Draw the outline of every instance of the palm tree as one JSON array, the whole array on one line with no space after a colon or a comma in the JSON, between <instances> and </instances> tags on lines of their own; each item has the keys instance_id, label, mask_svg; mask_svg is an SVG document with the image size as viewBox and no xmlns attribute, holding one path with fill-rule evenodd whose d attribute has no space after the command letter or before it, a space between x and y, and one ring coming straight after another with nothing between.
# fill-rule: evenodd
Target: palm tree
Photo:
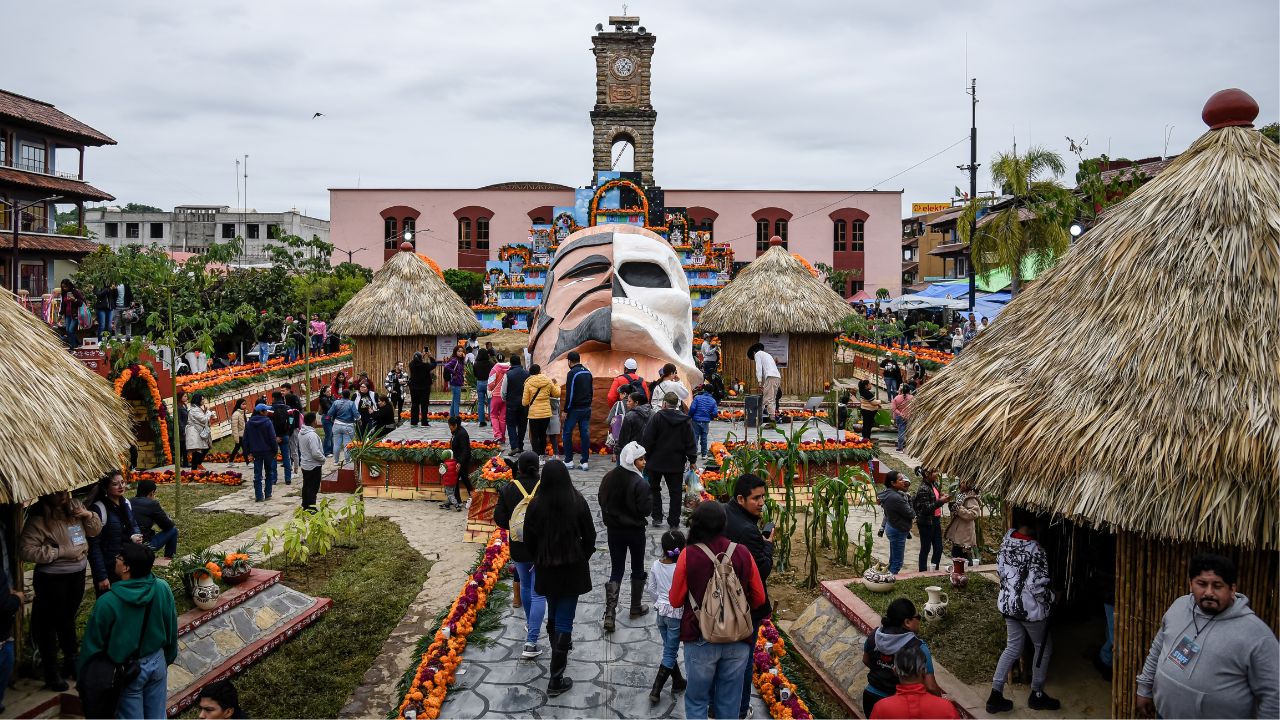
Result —
<instances>
[{"instance_id":1,"label":"palm tree","mask_svg":"<svg viewBox=\"0 0 1280 720\"><path fill-rule=\"evenodd\" d=\"M983 226L971 243L971 256L976 271L981 273L1007 268L1011 277L1011 294L1016 295L1021 290L1023 262L1032 262L1038 274L1051 267L1070 246L1069 226L1075 215L1077 199L1057 181L1066 169L1061 156L1037 145L1019 157L1016 151L996 155L992 163L992 181L1013 199L1000 203L1001 207L983 218ZM982 207L993 201L987 198L974 198L957 221L960 241L970 243L970 222Z\"/></svg>"}]
</instances>

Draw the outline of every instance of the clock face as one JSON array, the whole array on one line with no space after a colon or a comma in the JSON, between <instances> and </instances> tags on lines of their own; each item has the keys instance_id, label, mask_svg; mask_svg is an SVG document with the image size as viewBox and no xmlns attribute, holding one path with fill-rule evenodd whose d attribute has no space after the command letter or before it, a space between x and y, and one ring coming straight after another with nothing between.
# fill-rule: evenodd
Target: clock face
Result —
<instances>
[{"instance_id":1,"label":"clock face","mask_svg":"<svg viewBox=\"0 0 1280 720\"><path fill-rule=\"evenodd\" d=\"M623 56L616 59L613 64L612 68L614 73L621 78L626 78L631 76L635 70L635 63L631 58Z\"/></svg>"}]
</instances>

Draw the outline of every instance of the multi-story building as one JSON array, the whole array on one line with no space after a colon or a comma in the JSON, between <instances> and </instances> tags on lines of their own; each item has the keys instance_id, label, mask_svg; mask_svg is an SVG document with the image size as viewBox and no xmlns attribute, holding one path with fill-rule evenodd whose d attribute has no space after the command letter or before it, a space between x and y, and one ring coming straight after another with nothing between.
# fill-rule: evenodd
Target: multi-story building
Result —
<instances>
[{"instance_id":1,"label":"multi-story building","mask_svg":"<svg viewBox=\"0 0 1280 720\"><path fill-rule=\"evenodd\" d=\"M114 200L113 196L84 181L84 148L117 144L113 139L43 101L0 90L0 286L15 291L25 291L33 297L49 292L59 281L75 272L75 261L97 248L96 244L76 235L58 233L55 221L57 205L74 205L77 209L77 233L84 228L84 202Z\"/></svg>"},{"instance_id":2,"label":"multi-story building","mask_svg":"<svg viewBox=\"0 0 1280 720\"><path fill-rule=\"evenodd\" d=\"M962 208L948 207L915 214L902 220L902 286L926 285L931 281L945 278L947 271L944 259L932 252L939 246L952 241L949 234L931 224L940 218L957 216Z\"/></svg>"},{"instance_id":3,"label":"multi-story building","mask_svg":"<svg viewBox=\"0 0 1280 720\"><path fill-rule=\"evenodd\" d=\"M885 288L895 296L901 292L901 191L821 190L665 189L656 187L653 136L657 113L651 104L651 60L657 37L638 26L638 17L610 18L613 30L600 29L592 39L596 74L596 103L591 112L593 169L588 187L596 182L599 173L613 171L619 143L625 142L633 148L634 169L643 184L661 195L666 208L681 208L687 215L690 230L709 231L714 244L729 243L737 261L748 261L768 250L770 237L777 235L790 250L812 262L852 271L845 295ZM442 268L461 268L482 272L503 245L530 241L532 226L552 223L554 208L574 206L579 193L567 185L545 182L510 182L469 189L385 188L330 188L331 241L337 249L336 259L346 259L348 252L354 261L376 269L398 249L409 229L415 250L433 258Z\"/></svg>"},{"instance_id":4,"label":"multi-story building","mask_svg":"<svg viewBox=\"0 0 1280 720\"><path fill-rule=\"evenodd\" d=\"M131 244L153 245L177 253L202 254L213 243L239 238L244 241L240 263L248 265L269 263L271 259L266 247L279 235L293 235L307 239L317 237L326 242L329 238L329 221L302 215L296 208L281 213L266 213L251 209L240 209L216 205L182 205L174 208L172 212L125 212L116 207L90 209L86 213L86 226L99 242L117 249Z\"/></svg>"}]
</instances>

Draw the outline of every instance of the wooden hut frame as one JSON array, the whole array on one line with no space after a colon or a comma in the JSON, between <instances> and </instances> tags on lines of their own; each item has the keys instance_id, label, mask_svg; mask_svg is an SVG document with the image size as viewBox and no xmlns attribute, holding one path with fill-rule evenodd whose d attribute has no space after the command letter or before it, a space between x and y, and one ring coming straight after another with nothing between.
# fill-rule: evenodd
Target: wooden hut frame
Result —
<instances>
[{"instance_id":1,"label":"wooden hut frame","mask_svg":"<svg viewBox=\"0 0 1280 720\"><path fill-rule=\"evenodd\" d=\"M755 368L745 353L751 345L761 341L761 334L787 333L788 357L781 384L783 394L804 396L821 395L834 374L834 340L842 331L842 321L853 312L849 305L774 238L770 249L747 266L702 308L698 320L698 331L719 334L724 376L741 380L749 387L755 386Z\"/></svg>"},{"instance_id":2,"label":"wooden hut frame","mask_svg":"<svg viewBox=\"0 0 1280 720\"><path fill-rule=\"evenodd\" d=\"M437 335L459 336L479 332L481 327L473 312L433 268L425 257L414 254L410 245L406 244L375 273L372 281L345 305L332 324L332 330L353 339L353 371L367 373L376 386L374 390L381 393L383 379L398 361L408 361L415 352L428 348L434 353Z\"/></svg>"},{"instance_id":3,"label":"wooden hut frame","mask_svg":"<svg viewBox=\"0 0 1280 720\"><path fill-rule=\"evenodd\" d=\"M975 478L983 490L1000 494L1008 504L1062 517L1117 535L1113 717L1134 716L1134 678L1140 671L1162 615L1174 598L1187 592L1186 564L1193 554L1209 550L1234 557L1241 571L1237 588L1274 631L1280 624L1276 575L1280 569L1280 422L1280 334L1274 331L1280 311L1280 148L1251 128L1258 107L1243 91L1228 90L1211 97L1202 114L1211 128L1160 174L1107 213L1048 273L1009 304L999 321L965 348L965 352L920 389L913 410L907 452L955 476Z\"/></svg>"}]
</instances>

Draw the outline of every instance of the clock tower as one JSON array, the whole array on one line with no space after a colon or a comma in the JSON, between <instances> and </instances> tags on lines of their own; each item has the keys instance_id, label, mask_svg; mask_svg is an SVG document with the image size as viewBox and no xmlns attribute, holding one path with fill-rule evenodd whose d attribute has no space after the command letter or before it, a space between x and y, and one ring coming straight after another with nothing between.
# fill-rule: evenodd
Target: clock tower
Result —
<instances>
[{"instance_id":1,"label":"clock tower","mask_svg":"<svg viewBox=\"0 0 1280 720\"><path fill-rule=\"evenodd\" d=\"M650 91L651 63L656 37L637 25L640 18L633 16L610 16L609 23L614 29L607 31L597 24L597 34L592 38L593 52L596 58L596 103L590 114L593 128L593 171L607 171L612 169L612 149L615 142L622 140L630 142L634 151L634 171L640 173L644 185L653 185L653 132L657 114L652 108Z\"/></svg>"}]
</instances>

